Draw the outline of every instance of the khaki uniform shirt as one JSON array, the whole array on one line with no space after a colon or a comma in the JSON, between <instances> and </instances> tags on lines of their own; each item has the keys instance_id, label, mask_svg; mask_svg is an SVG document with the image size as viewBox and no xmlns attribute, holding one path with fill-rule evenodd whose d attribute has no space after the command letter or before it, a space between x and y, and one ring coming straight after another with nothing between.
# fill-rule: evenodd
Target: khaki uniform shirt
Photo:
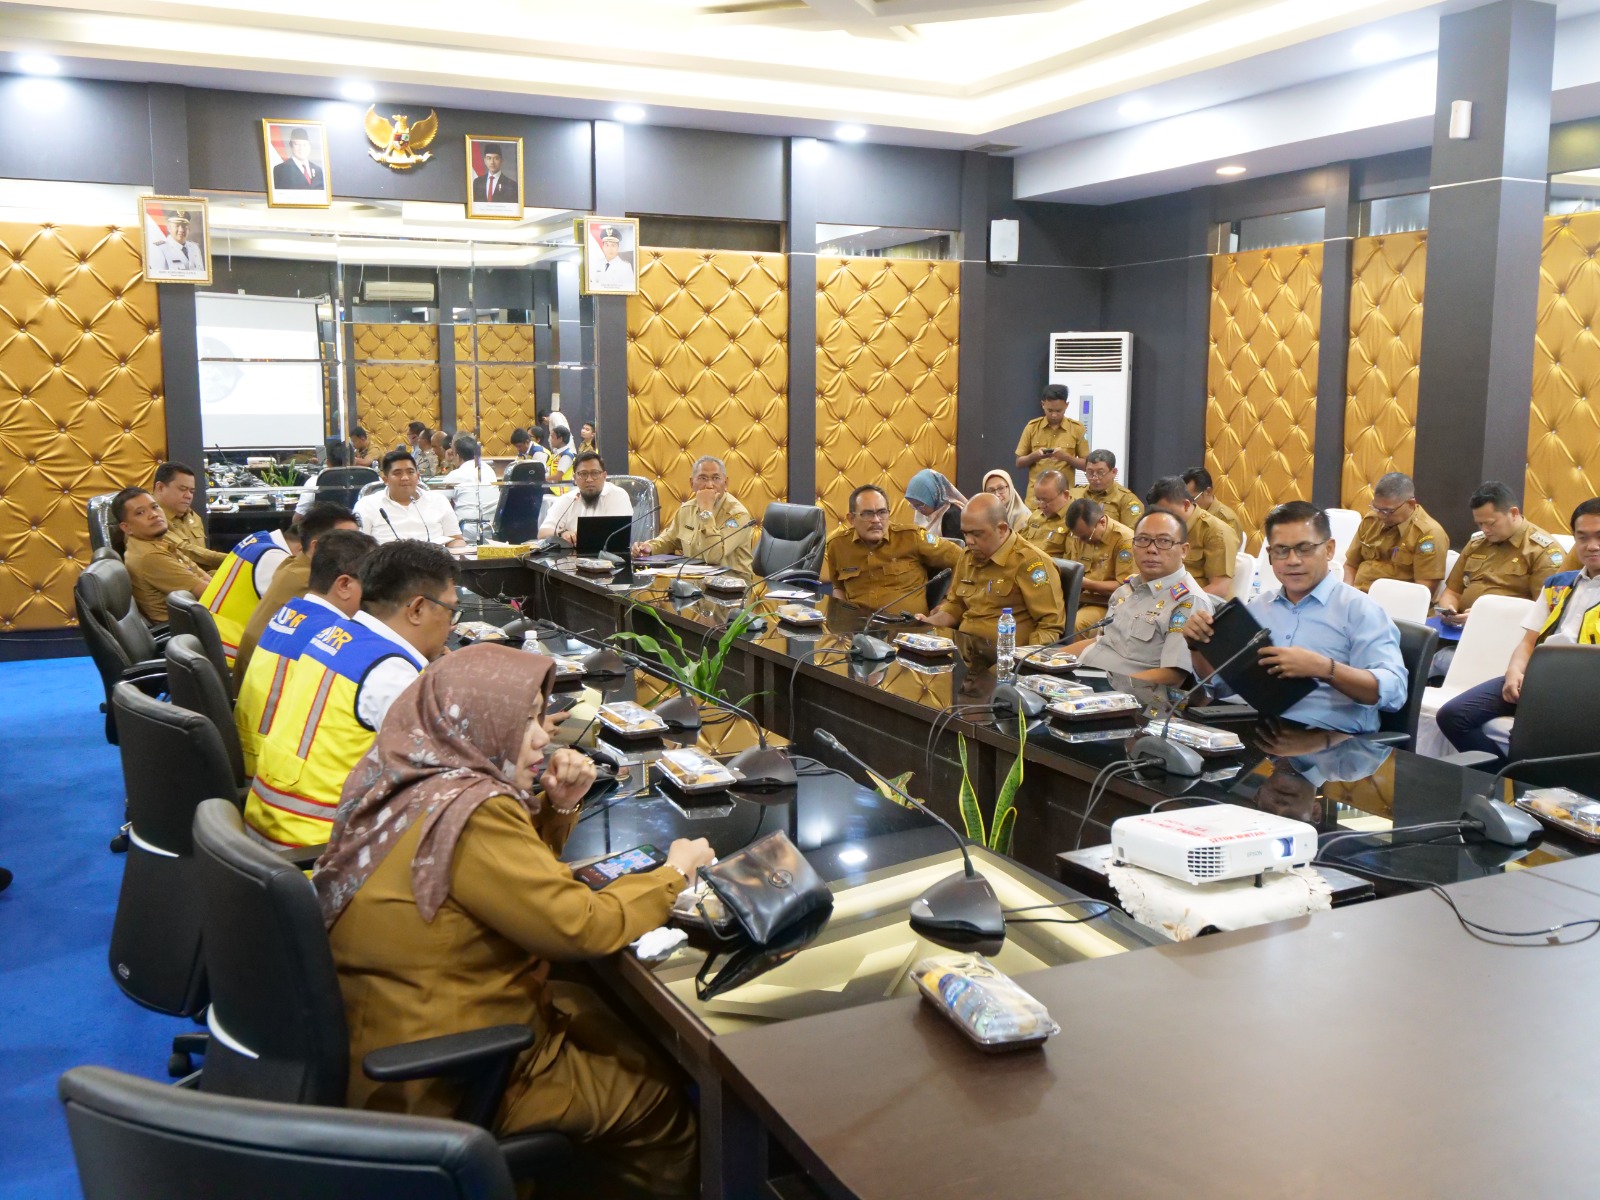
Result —
<instances>
[{"instance_id":1,"label":"khaki uniform shirt","mask_svg":"<svg viewBox=\"0 0 1600 1200\"><path fill-rule=\"evenodd\" d=\"M1418 504L1410 516L1396 528L1386 528L1374 513L1364 517L1346 555L1346 565L1356 568L1354 586L1365 593L1377 578L1391 578L1413 583L1420 579L1441 579L1445 578L1449 538L1443 527Z\"/></svg>"},{"instance_id":2,"label":"khaki uniform shirt","mask_svg":"<svg viewBox=\"0 0 1600 1200\"><path fill-rule=\"evenodd\" d=\"M1445 585L1459 597L1459 611L1467 611L1477 598L1486 595L1498 595L1537 600L1546 578L1566 566L1568 557L1554 537L1527 521L1505 542L1489 543L1482 531L1474 533L1459 557Z\"/></svg>"},{"instance_id":3,"label":"khaki uniform shirt","mask_svg":"<svg viewBox=\"0 0 1600 1200\"><path fill-rule=\"evenodd\" d=\"M1211 608L1195 579L1185 570L1148 583L1136 574L1130 578L1110 597L1111 622L1081 657L1081 665L1130 675L1160 668L1173 668L1193 675L1193 665L1188 644L1182 635L1182 628L1196 607Z\"/></svg>"},{"instance_id":4,"label":"khaki uniform shirt","mask_svg":"<svg viewBox=\"0 0 1600 1200\"><path fill-rule=\"evenodd\" d=\"M225 553L208 548L205 528L199 515L192 510L180 518L171 510L162 505L169 525L165 538L193 562L208 571L214 570L226 557Z\"/></svg>"},{"instance_id":5,"label":"khaki uniform shirt","mask_svg":"<svg viewBox=\"0 0 1600 1200\"><path fill-rule=\"evenodd\" d=\"M1231 578L1235 572L1239 547L1238 535L1223 520L1196 506L1188 523L1189 550L1185 560L1185 568L1204 590L1214 579Z\"/></svg>"},{"instance_id":6,"label":"khaki uniform shirt","mask_svg":"<svg viewBox=\"0 0 1600 1200\"><path fill-rule=\"evenodd\" d=\"M1010 607L1017 626L1016 639L1018 645L1047 643L1062 636L1065 626L1065 603L1059 574L1049 559L1039 549L1013 532L1006 538L993 558L980 565L970 551L962 552L950 592L937 611L956 618L960 632L994 641L1001 610Z\"/></svg>"},{"instance_id":7,"label":"khaki uniform shirt","mask_svg":"<svg viewBox=\"0 0 1600 1200\"><path fill-rule=\"evenodd\" d=\"M1070 538L1065 556L1084 564L1084 579L1088 581L1107 582L1127 578L1135 571L1132 544L1133 533L1131 529L1113 519L1108 522L1106 530L1100 542L1087 541L1074 536ZM1107 600L1105 596L1092 596L1085 594L1083 602L1101 605Z\"/></svg>"},{"instance_id":8,"label":"khaki uniform shirt","mask_svg":"<svg viewBox=\"0 0 1600 1200\"><path fill-rule=\"evenodd\" d=\"M1066 547L1074 539L1066 525L1065 508L1053 517L1038 511L1031 512L1029 520L1018 531L1025 540L1037 546L1053 557L1070 557Z\"/></svg>"},{"instance_id":9,"label":"khaki uniform shirt","mask_svg":"<svg viewBox=\"0 0 1600 1200\"><path fill-rule=\"evenodd\" d=\"M1213 499L1211 506L1206 510L1211 515L1218 518L1231 527L1238 536L1242 544L1245 534L1245 530L1241 519L1235 510L1224 504L1220 500Z\"/></svg>"},{"instance_id":10,"label":"khaki uniform shirt","mask_svg":"<svg viewBox=\"0 0 1600 1200\"><path fill-rule=\"evenodd\" d=\"M123 561L129 573L133 597L140 612L148 622L159 623L168 621L167 594L176 591L190 591L198 598L210 582L208 576L183 553L165 539L147 540L129 537Z\"/></svg>"},{"instance_id":11,"label":"khaki uniform shirt","mask_svg":"<svg viewBox=\"0 0 1600 1200\"><path fill-rule=\"evenodd\" d=\"M1132 491L1113 481L1111 487L1102 492L1096 492L1085 486L1075 489L1072 494L1074 499L1089 498L1099 504L1110 519L1132 529L1145 512L1145 505Z\"/></svg>"},{"instance_id":12,"label":"khaki uniform shirt","mask_svg":"<svg viewBox=\"0 0 1600 1200\"><path fill-rule=\"evenodd\" d=\"M695 498L691 497L680 506L665 529L649 543L651 554L678 554L747 575L751 573L755 528L732 533L751 519L748 509L730 494L723 494L708 516L703 515Z\"/></svg>"},{"instance_id":13,"label":"khaki uniform shirt","mask_svg":"<svg viewBox=\"0 0 1600 1200\"><path fill-rule=\"evenodd\" d=\"M1021 457L1043 449L1062 449L1077 457L1086 457L1091 450L1084 425L1067 416L1058 428L1051 428L1043 416L1030 421L1024 426L1016 451L1016 456ZM1066 463L1052 458L1044 458L1030 467L1027 489L1028 495L1032 495L1037 478L1047 470L1055 469L1061 471L1069 484L1075 479L1075 469Z\"/></svg>"},{"instance_id":14,"label":"khaki uniform shirt","mask_svg":"<svg viewBox=\"0 0 1600 1200\"><path fill-rule=\"evenodd\" d=\"M914 613L926 611L926 597L918 585L943 568L955 568L963 553L960 547L939 537L937 532L903 524L890 524L883 540L873 547L863 543L850 526L835 532L827 540L824 558L824 578L833 581L835 595L861 608L873 611L888 604L893 612Z\"/></svg>"}]
</instances>

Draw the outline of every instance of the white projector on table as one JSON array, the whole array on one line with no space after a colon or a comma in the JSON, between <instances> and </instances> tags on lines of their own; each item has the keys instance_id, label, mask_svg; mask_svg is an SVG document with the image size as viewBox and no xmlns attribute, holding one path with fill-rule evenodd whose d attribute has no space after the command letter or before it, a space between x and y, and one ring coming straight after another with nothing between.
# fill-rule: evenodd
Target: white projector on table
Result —
<instances>
[{"instance_id":1,"label":"white projector on table","mask_svg":"<svg viewBox=\"0 0 1600 1200\"><path fill-rule=\"evenodd\" d=\"M1317 832L1312 825L1238 805L1223 804L1120 818L1110 829L1114 860L1194 884L1247 877L1309 864L1317 853Z\"/></svg>"}]
</instances>

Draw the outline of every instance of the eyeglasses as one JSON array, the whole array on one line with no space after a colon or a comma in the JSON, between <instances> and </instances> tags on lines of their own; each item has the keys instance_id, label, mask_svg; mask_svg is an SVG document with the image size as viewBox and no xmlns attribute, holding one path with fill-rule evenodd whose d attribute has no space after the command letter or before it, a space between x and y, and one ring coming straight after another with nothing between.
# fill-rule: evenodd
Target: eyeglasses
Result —
<instances>
[{"instance_id":1,"label":"eyeglasses","mask_svg":"<svg viewBox=\"0 0 1600 1200\"><path fill-rule=\"evenodd\" d=\"M1383 508L1374 503L1369 505L1369 510L1373 513L1382 517L1390 517L1401 511L1414 501L1407 500L1391 508Z\"/></svg>"},{"instance_id":2,"label":"eyeglasses","mask_svg":"<svg viewBox=\"0 0 1600 1200\"><path fill-rule=\"evenodd\" d=\"M1136 535L1132 540L1132 544L1137 548L1144 549L1152 547L1165 551L1184 543L1172 538L1163 536L1159 537L1147 535Z\"/></svg>"},{"instance_id":3,"label":"eyeglasses","mask_svg":"<svg viewBox=\"0 0 1600 1200\"><path fill-rule=\"evenodd\" d=\"M1295 557L1303 559L1308 558L1319 548L1327 544L1330 539L1324 539L1316 542L1306 542L1293 545L1272 545L1268 547L1269 557L1274 561L1285 561L1291 557Z\"/></svg>"},{"instance_id":4,"label":"eyeglasses","mask_svg":"<svg viewBox=\"0 0 1600 1200\"><path fill-rule=\"evenodd\" d=\"M601 479L605 477L605 472L602 470L579 470L575 472L575 478L582 479Z\"/></svg>"},{"instance_id":5,"label":"eyeglasses","mask_svg":"<svg viewBox=\"0 0 1600 1200\"><path fill-rule=\"evenodd\" d=\"M424 594L419 594L421 598L428 602L446 610L449 614L451 626L455 625L459 622L462 609L460 605L450 605Z\"/></svg>"},{"instance_id":6,"label":"eyeglasses","mask_svg":"<svg viewBox=\"0 0 1600 1200\"><path fill-rule=\"evenodd\" d=\"M887 518L890 513L890 509L886 508L879 508L875 509L862 509L857 511L855 515L856 517L870 520Z\"/></svg>"}]
</instances>

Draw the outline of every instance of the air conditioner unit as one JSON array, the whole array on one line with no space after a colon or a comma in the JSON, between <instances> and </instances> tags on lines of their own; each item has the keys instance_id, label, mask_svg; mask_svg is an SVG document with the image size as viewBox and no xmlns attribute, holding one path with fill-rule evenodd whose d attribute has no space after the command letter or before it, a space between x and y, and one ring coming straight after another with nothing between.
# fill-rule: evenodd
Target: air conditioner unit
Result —
<instances>
[{"instance_id":1,"label":"air conditioner unit","mask_svg":"<svg viewBox=\"0 0 1600 1200\"><path fill-rule=\"evenodd\" d=\"M1049 335L1048 383L1065 385L1069 391L1068 414L1084 423L1091 449L1109 449L1116 454L1120 479L1126 487L1130 474L1127 456L1131 399L1131 332L1062 332Z\"/></svg>"},{"instance_id":2,"label":"air conditioner unit","mask_svg":"<svg viewBox=\"0 0 1600 1200\"><path fill-rule=\"evenodd\" d=\"M431 303L435 298L435 286L432 282L416 281L368 280L363 285L363 299L368 302L420 302Z\"/></svg>"}]
</instances>

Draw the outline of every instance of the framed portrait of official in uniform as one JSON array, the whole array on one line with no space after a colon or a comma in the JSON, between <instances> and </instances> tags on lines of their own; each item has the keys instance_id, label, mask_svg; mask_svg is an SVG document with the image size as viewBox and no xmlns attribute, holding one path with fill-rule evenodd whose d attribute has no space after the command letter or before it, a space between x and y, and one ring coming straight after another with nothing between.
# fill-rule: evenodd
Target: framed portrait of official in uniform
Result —
<instances>
[{"instance_id":1,"label":"framed portrait of official in uniform","mask_svg":"<svg viewBox=\"0 0 1600 1200\"><path fill-rule=\"evenodd\" d=\"M593 295L633 295L638 293L638 262L639 222L635 219L600 217L585 217L578 220L583 262L581 293Z\"/></svg>"},{"instance_id":2,"label":"framed portrait of official in uniform","mask_svg":"<svg viewBox=\"0 0 1600 1200\"><path fill-rule=\"evenodd\" d=\"M325 124L314 121L263 119L261 123L268 203L269 207L329 207L332 201Z\"/></svg>"},{"instance_id":3,"label":"framed portrait of official in uniform","mask_svg":"<svg viewBox=\"0 0 1600 1200\"><path fill-rule=\"evenodd\" d=\"M145 274L151 282L205 284L213 282L206 199L194 197L141 196L139 200L140 218L140 242Z\"/></svg>"},{"instance_id":4,"label":"framed portrait of official in uniform","mask_svg":"<svg viewBox=\"0 0 1600 1200\"><path fill-rule=\"evenodd\" d=\"M521 137L494 137L468 134L466 138L466 214L471 219L517 220L523 217L522 185L523 181L522 160L523 143Z\"/></svg>"}]
</instances>

